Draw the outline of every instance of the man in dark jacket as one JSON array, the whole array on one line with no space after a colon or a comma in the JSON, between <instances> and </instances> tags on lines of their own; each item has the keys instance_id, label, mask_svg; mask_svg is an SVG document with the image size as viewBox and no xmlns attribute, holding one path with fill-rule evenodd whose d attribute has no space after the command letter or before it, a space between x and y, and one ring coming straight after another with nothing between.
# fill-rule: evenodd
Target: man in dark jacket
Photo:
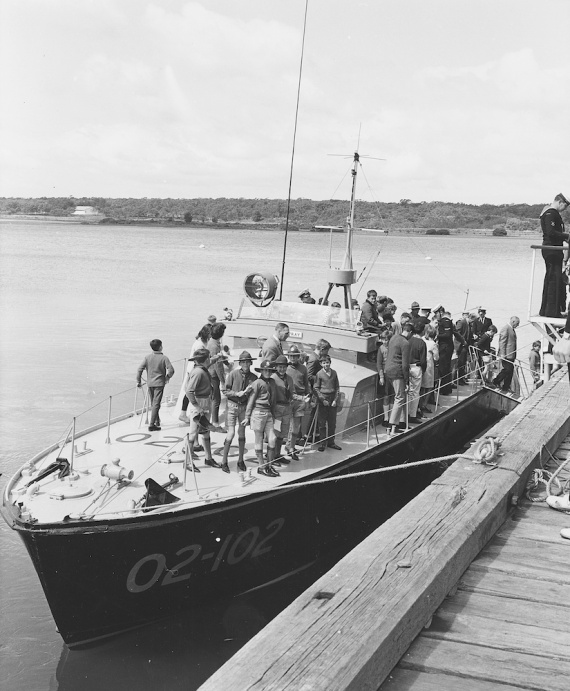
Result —
<instances>
[{"instance_id":1,"label":"man in dark jacket","mask_svg":"<svg viewBox=\"0 0 570 691\"><path fill-rule=\"evenodd\" d=\"M388 351L385 368L385 375L392 385L394 392L394 401L389 421L391 425L390 434L396 434L406 429L406 390L409 384L410 364L410 345L408 341L413 331L412 323L407 323L402 326L402 335L394 334L388 344Z\"/></svg>"},{"instance_id":2,"label":"man in dark jacket","mask_svg":"<svg viewBox=\"0 0 570 691\"><path fill-rule=\"evenodd\" d=\"M542 249L542 255L545 261L546 271L544 279L540 316L560 318L565 309L566 301L566 292L562 277L563 251L555 249ZM569 239L569 234L565 232L564 224L560 212L566 210L570 203L562 194L558 194L552 203L544 208L540 216L541 226L543 234L543 245L551 247L563 246L563 241Z\"/></svg>"}]
</instances>

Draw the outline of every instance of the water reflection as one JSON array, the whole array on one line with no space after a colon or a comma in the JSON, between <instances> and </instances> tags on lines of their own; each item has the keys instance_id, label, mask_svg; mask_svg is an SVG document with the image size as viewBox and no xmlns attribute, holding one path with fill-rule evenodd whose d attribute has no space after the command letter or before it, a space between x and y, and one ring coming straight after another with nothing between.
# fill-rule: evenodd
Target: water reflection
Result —
<instances>
[{"instance_id":1,"label":"water reflection","mask_svg":"<svg viewBox=\"0 0 570 691\"><path fill-rule=\"evenodd\" d=\"M70 650L64 644L56 673L56 685L51 687L60 691L99 691L103 688L113 691L135 688L141 691L161 689L192 691L202 684L249 640L312 583L327 571L337 559L339 555L331 555L326 562L322 561L301 574L260 591L229 600L221 600L165 620L106 640L86 648Z\"/></svg>"}]
</instances>

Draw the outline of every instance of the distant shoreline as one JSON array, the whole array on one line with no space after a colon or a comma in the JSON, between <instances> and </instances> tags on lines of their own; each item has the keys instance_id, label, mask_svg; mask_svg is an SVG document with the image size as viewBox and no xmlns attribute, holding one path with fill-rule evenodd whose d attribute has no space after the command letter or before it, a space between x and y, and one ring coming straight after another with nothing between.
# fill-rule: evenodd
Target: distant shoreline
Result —
<instances>
[{"instance_id":1,"label":"distant shoreline","mask_svg":"<svg viewBox=\"0 0 570 691\"><path fill-rule=\"evenodd\" d=\"M28 214L0 214L0 221L44 223L66 223L71 225L112 226L143 226L157 228L167 228L176 227L190 230L219 229L225 230L242 229L275 232L284 232L284 225L275 223L252 222L202 223L198 222L170 221L162 219L109 219L100 215L84 216L59 216ZM470 228L434 229L420 228L391 228L386 235L436 237L448 237L452 236L471 237L494 237L498 239L526 237L531 238L540 238L540 230L532 231L519 231L509 230L506 236L493 236L493 228L474 229ZM328 233L330 231L291 225L288 229L292 232ZM374 231L355 231L360 234L373 235ZM441 231L427 233L428 230ZM383 233L377 233L381 238Z\"/></svg>"}]
</instances>

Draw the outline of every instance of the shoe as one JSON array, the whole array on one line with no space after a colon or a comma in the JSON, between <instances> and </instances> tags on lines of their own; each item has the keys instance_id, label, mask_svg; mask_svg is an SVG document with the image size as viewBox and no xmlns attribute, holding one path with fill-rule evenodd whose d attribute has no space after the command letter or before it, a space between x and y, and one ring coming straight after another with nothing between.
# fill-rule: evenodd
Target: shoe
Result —
<instances>
[{"instance_id":1,"label":"shoe","mask_svg":"<svg viewBox=\"0 0 570 691\"><path fill-rule=\"evenodd\" d=\"M306 446L304 445L308 442L307 441L305 437L301 437L299 438L298 438L295 445L298 446Z\"/></svg>"},{"instance_id":2,"label":"shoe","mask_svg":"<svg viewBox=\"0 0 570 691\"><path fill-rule=\"evenodd\" d=\"M342 450L342 447L339 446L335 443L331 444L329 444L328 447L329 448L336 450Z\"/></svg>"},{"instance_id":3,"label":"shoe","mask_svg":"<svg viewBox=\"0 0 570 691\"><path fill-rule=\"evenodd\" d=\"M405 423L399 423L397 427L398 431L403 432L406 430L406 426Z\"/></svg>"},{"instance_id":4,"label":"shoe","mask_svg":"<svg viewBox=\"0 0 570 691\"><path fill-rule=\"evenodd\" d=\"M192 464L187 464L187 469L192 472L198 473L202 472L200 470L195 464L191 463Z\"/></svg>"},{"instance_id":5,"label":"shoe","mask_svg":"<svg viewBox=\"0 0 570 691\"><path fill-rule=\"evenodd\" d=\"M391 426L390 422L384 421L381 423L383 427L390 429L392 425Z\"/></svg>"},{"instance_id":6,"label":"shoe","mask_svg":"<svg viewBox=\"0 0 570 691\"><path fill-rule=\"evenodd\" d=\"M546 502L551 508L562 511L570 511L570 494L564 494L566 495L556 496L553 495L546 497Z\"/></svg>"},{"instance_id":7,"label":"shoe","mask_svg":"<svg viewBox=\"0 0 570 691\"><path fill-rule=\"evenodd\" d=\"M560 532L561 537L565 538L570 540L570 528L562 528Z\"/></svg>"},{"instance_id":8,"label":"shoe","mask_svg":"<svg viewBox=\"0 0 570 691\"><path fill-rule=\"evenodd\" d=\"M148 431L160 431L161 429L161 427L156 425L151 425L148 427Z\"/></svg>"},{"instance_id":9,"label":"shoe","mask_svg":"<svg viewBox=\"0 0 570 691\"><path fill-rule=\"evenodd\" d=\"M290 458L294 461L299 461L300 459L300 458L296 452L294 451L290 453Z\"/></svg>"},{"instance_id":10,"label":"shoe","mask_svg":"<svg viewBox=\"0 0 570 691\"><path fill-rule=\"evenodd\" d=\"M194 444L194 448L193 446L195 452L200 452L204 451L204 447L202 445L198 444Z\"/></svg>"},{"instance_id":11,"label":"shoe","mask_svg":"<svg viewBox=\"0 0 570 691\"><path fill-rule=\"evenodd\" d=\"M424 416L422 411L418 409L416 416L416 417L420 419L424 417Z\"/></svg>"},{"instance_id":12,"label":"shoe","mask_svg":"<svg viewBox=\"0 0 570 691\"><path fill-rule=\"evenodd\" d=\"M424 407L423 410L424 413L429 413L430 415L433 411L433 410L427 407Z\"/></svg>"},{"instance_id":13,"label":"shoe","mask_svg":"<svg viewBox=\"0 0 570 691\"><path fill-rule=\"evenodd\" d=\"M409 423L411 423L416 424L421 423L421 419L418 416L414 417L409 416L408 419Z\"/></svg>"},{"instance_id":14,"label":"shoe","mask_svg":"<svg viewBox=\"0 0 570 691\"><path fill-rule=\"evenodd\" d=\"M402 433L403 430L401 430L400 431L399 426L392 426L390 430L388 432L388 436L396 436Z\"/></svg>"},{"instance_id":15,"label":"shoe","mask_svg":"<svg viewBox=\"0 0 570 691\"><path fill-rule=\"evenodd\" d=\"M187 424L190 424L191 421L189 417L184 412L180 414L179 419L181 421Z\"/></svg>"},{"instance_id":16,"label":"shoe","mask_svg":"<svg viewBox=\"0 0 570 691\"><path fill-rule=\"evenodd\" d=\"M319 445L318 450L320 452L324 452L326 447L324 446L326 445L323 444Z\"/></svg>"},{"instance_id":17,"label":"shoe","mask_svg":"<svg viewBox=\"0 0 570 691\"><path fill-rule=\"evenodd\" d=\"M261 467L257 469L258 474L264 475L270 477L279 477L279 473L270 465L266 465L268 466Z\"/></svg>"},{"instance_id":18,"label":"shoe","mask_svg":"<svg viewBox=\"0 0 570 691\"><path fill-rule=\"evenodd\" d=\"M229 474L230 472L229 466L227 464L223 464L219 467L221 467L222 471Z\"/></svg>"},{"instance_id":19,"label":"shoe","mask_svg":"<svg viewBox=\"0 0 570 691\"><path fill-rule=\"evenodd\" d=\"M248 469L243 461L238 461L237 466L238 470L245 472Z\"/></svg>"},{"instance_id":20,"label":"shoe","mask_svg":"<svg viewBox=\"0 0 570 691\"><path fill-rule=\"evenodd\" d=\"M215 468L221 468L221 464L220 464L212 458L208 459L205 459L204 463L207 466Z\"/></svg>"}]
</instances>

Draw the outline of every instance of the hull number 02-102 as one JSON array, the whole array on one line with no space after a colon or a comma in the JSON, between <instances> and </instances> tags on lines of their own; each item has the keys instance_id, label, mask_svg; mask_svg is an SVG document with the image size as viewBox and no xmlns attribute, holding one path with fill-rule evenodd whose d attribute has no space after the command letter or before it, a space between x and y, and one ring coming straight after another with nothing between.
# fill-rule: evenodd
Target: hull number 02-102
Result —
<instances>
[{"instance_id":1,"label":"hull number 02-102","mask_svg":"<svg viewBox=\"0 0 570 691\"><path fill-rule=\"evenodd\" d=\"M216 572L223 562L229 566L235 565L247 558L257 558L271 551L272 547L270 542L282 528L285 522L285 518L277 518L266 526L263 536L260 527L254 526L236 535L232 534L227 535L215 551L204 552L202 545L194 544L183 547L175 553L179 561L171 566L167 564L166 555L159 553L148 554L135 563L128 574L126 584L128 592L135 593L143 593L159 582L163 586L179 583L192 577L192 571L188 566L197 560L201 562L211 562L209 572ZM154 572L148 567L144 569L144 578L139 572L148 564L154 564Z\"/></svg>"}]
</instances>

